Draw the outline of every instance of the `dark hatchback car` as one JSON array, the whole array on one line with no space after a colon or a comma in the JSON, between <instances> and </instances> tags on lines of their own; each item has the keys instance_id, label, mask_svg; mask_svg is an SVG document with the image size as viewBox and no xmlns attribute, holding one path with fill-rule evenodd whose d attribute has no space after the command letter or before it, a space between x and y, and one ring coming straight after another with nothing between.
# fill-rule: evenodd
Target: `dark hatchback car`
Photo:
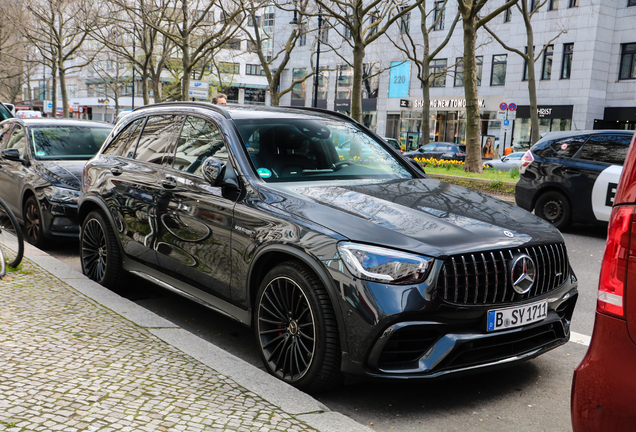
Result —
<instances>
[{"instance_id":1,"label":"dark hatchback car","mask_svg":"<svg viewBox=\"0 0 636 432\"><path fill-rule=\"evenodd\" d=\"M535 144L522 158L520 169L520 177L515 190L516 204L529 211L534 210L536 215L546 220L560 229L566 229L572 222L591 223L608 223L616 189L631 140L633 136L634 131L606 130L576 131L550 133Z\"/></svg>"},{"instance_id":2,"label":"dark hatchback car","mask_svg":"<svg viewBox=\"0 0 636 432\"><path fill-rule=\"evenodd\" d=\"M44 246L48 238L79 237L79 228L77 217L77 200L80 190L80 179L82 170L86 161L95 155L112 129L112 125L90 121L51 119L42 118L34 119L20 119L14 118L0 123L0 195L6 202L24 227L24 235L29 242L39 247Z\"/></svg>"},{"instance_id":3,"label":"dark hatchback car","mask_svg":"<svg viewBox=\"0 0 636 432\"><path fill-rule=\"evenodd\" d=\"M442 160L446 160L465 161L466 151L466 146L457 144L441 142L435 142L420 147L416 150L408 152L404 152L403 156L413 159L416 158L432 158Z\"/></svg>"},{"instance_id":4,"label":"dark hatchback car","mask_svg":"<svg viewBox=\"0 0 636 432\"><path fill-rule=\"evenodd\" d=\"M431 179L380 138L342 114L319 110L265 107L226 106L184 102L142 107L123 119L97 156L87 163L82 179L83 193L80 200L81 260L84 273L105 286L118 286L127 270L253 327L266 368L272 374L300 388L315 391L339 385L344 375L392 378L432 378L506 365L533 358L568 341L572 314L578 294L562 235L546 222L517 207L473 191ZM338 153L339 145L346 142L356 154L374 154L363 160Z\"/></svg>"}]
</instances>

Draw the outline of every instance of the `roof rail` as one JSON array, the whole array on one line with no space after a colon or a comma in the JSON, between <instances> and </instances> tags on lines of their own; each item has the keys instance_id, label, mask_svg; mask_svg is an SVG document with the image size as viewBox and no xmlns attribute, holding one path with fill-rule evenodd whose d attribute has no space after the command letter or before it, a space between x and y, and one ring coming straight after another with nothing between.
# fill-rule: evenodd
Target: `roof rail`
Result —
<instances>
[{"instance_id":1,"label":"roof rail","mask_svg":"<svg viewBox=\"0 0 636 432\"><path fill-rule=\"evenodd\" d=\"M173 101L171 102L165 102L147 105L141 107L135 108L134 112L142 108L149 107L170 106L174 106L195 105L206 108L215 110L223 114L226 119L231 119L231 117L227 110L221 105L215 105L209 102L191 101Z\"/></svg>"},{"instance_id":2,"label":"roof rail","mask_svg":"<svg viewBox=\"0 0 636 432\"><path fill-rule=\"evenodd\" d=\"M345 114L335 111L321 108L307 107L298 106L295 106L291 107L287 107L289 108L305 110L310 111L314 111L320 113L327 114L339 117L345 119L349 121L355 121L353 118ZM358 123L357 120L356 123Z\"/></svg>"}]
</instances>

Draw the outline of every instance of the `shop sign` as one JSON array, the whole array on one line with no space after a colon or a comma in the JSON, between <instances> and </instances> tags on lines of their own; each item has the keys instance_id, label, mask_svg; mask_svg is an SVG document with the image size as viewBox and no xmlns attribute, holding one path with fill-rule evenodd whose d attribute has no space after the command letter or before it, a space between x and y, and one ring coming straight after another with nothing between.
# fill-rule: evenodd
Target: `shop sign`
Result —
<instances>
[{"instance_id":1,"label":"shop sign","mask_svg":"<svg viewBox=\"0 0 636 432\"><path fill-rule=\"evenodd\" d=\"M410 61L394 61L391 62L389 82L389 92L388 97L393 98L408 97L409 93L410 73Z\"/></svg>"},{"instance_id":2,"label":"shop sign","mask_svg":"<svg viewBox=\"0 0 636 432\"><path fill-rule=\"evenodd\" d=\"M407 108L411 107L411 103L410 100L406 99L401 99L400 102L400 107L403 108Z\"/></svg>"},{"instance_id":3,"label":"shop sign","mask_svg":"<svg viewBox=\"0 0 636 432\"><path fill-rule=\"evenodd\" d=\"M430 99L430 108L466 108L466 99ZM414 101L415 108L422 108L425 102L421 99L419 99ZM485 108L485 99L478 99L478 108Z\"/></svg>"},{"instance_id":4,"label":"shop sign","mask_svg":"<svg viewBox=\"0 0 636 432\"><path fill-rule=\"evenodd\" d=\"M537 109L538 116L541 118L543 118L547 116L551 116L552 114L552 108L539 108L541 109Z\"/></svg>"},{"instance_id":5,"label":"shop sign","mask_svg":"<svg viewBox=\"0 0 636 432\"><path fill-rule=\"evenodd\" d=\"M109 102L109 100L107 99L99 99L97 100L98 104L108 104Z\"/></svg>"}]
</instances>

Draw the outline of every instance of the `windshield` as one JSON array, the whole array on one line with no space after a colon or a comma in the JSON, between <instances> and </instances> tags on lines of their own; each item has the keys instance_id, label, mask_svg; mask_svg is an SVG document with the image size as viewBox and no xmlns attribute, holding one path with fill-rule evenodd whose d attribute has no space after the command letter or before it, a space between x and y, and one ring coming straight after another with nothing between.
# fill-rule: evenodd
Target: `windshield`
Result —
<instances>
[{"instance_id":1,"label":"windshield","mask_svg":"<svg viewBox=\"0 0 636 432\"><path fill-rule=\"evenodd\" d=\"M101 147L106 138L110 132L111 128L84 126L49 126L45 127L30 127L31 141L36 159L51 160L51 159L62 160L78 160L89 159L93 157Z\"/></svg>"},{"instance_id":2,"label":"windshield","mask_svg":"<svg viewBox=\"0 0 636 432\"><path fill-rule=\"evenodd\" d=\"M332 120L279 119L278 120L234 120L237 126L249 155L261 178L267 182L309 181L339 179L409 179L414 176L404 167L405 162L398 158L378 141L353 124Z\"/></svg>"}]
</instances>

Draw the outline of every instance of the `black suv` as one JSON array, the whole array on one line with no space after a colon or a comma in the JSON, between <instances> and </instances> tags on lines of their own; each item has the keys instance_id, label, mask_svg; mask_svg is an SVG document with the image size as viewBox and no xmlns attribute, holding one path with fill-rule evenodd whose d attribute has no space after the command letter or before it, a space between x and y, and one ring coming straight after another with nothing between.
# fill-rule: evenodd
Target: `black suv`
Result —
<instances>
[{"instance_id":1,"label":"black suv","mask_svg":"<svg viewBox=\"0 0 636 432\"><path fill-rule=\"evenodd\" d=\"M515 195L517 205L529 211L534 210L536 215L548 221L560 229L566 229L572 222L593 223L606 223L609 219L618 182L623 169L623 165L634 132L614 130L554 132L548 134L535 144L522 158L520 169L520 178L516 186Z\"/></svg>"},{"instance_id":2,"label":"black suv","mask_svg":"<svg viewBox=\"0 0 636 432\"><path fill-rule=\"evenodd\" d=\"M517 207L476 192L431 179L380 138L342 114L312 109L236 106L185 102L161 104L138 109L123 119L97 156L87 163L82 179L83 191L80 202L82 268L85 274L106 286L118 286L127 270L253 327L266 368L277 377L306 390L314 391L338 385L344 375L396 378L430 378L528 360L566 342L577 293L577 281L570 267L562 235L546 222Z\"/></svg>"}]
</instances>

